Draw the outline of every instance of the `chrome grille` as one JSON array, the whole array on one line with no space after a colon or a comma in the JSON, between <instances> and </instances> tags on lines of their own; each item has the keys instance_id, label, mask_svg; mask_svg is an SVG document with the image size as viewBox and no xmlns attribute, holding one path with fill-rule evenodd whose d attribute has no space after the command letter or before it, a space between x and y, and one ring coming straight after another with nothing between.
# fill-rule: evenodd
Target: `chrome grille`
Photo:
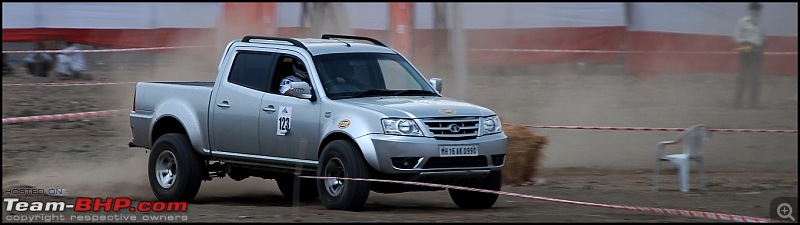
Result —
<instances>
[{"instance_id":1,"label":"chrome grille","mask_svg":"<svg viewBox=\"0 0 800 225\"><path fill-rule=\"evenodd\" d=\"M457 140L470 139L478 137L479 127L479 117L445 117L443 118L426 118L422 120L426 126L436 139Z\"/></svg>"}]
</instances>

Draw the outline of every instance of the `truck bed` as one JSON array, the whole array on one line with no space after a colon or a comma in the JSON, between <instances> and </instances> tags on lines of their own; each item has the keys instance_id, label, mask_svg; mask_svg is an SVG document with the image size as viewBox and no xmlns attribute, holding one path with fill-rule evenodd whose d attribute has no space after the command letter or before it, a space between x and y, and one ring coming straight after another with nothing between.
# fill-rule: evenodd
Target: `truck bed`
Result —
<instances>
[{"instance_id":1,"label":"truck bed","mask_svg":"<svg viewBox=\"0 0 800 225\"><path fill-rule=\"evenodd\" d=\"M207 143L205 139L205 128L207 124L209 104L214 82L140 82L136 84L135 105L135 109L131 115L131 125L134 130L134 145L149 148L151 143L149 131L156 119L153 115L171 115L178 119L185 126L191 126L192 131L199 135L196 139L199 143ZM199 147L206 147L201 145Z\"/></svg>"},{"instance_id":2,"label":"truck bed","mask_svg":"<svg viewBox=\"0 0 800 225\"><path fill-rule=\"evenodd\" d=\"M149 111L154 110L157 105L170 101L175 101L190 105L198 112L204 112L207 110L209 101L214 84L214 82L138 82L136 89L136 110L145 110Z\"/></svg>"},{"instance_id":3,"label":"truck bed","mask_svg":"<svg viewBox=\"0 0 800 225\"><path fill-rule=\"evenodd\" d=\"M167 84L182 85L194 86L209 87L213 87L215 83L216 82L150 82L153 83Z\"/></svg>"}]
</instances>

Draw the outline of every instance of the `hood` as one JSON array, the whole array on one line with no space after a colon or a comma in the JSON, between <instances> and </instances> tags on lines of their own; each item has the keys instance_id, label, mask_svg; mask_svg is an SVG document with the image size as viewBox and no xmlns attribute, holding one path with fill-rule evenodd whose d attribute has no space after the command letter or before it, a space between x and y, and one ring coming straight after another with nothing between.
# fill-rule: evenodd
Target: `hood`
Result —
<instances>
[{"instance_id":1,"label":"hood","mask_svg":"<svg viewBox=\"0 0 800 225\"><path fill-rule=\"evenodd\" d=\"M338 100L351 104L383 113L390 117L405 118L451 117L474 116L487 116L494 115L494 112L484 107L456 100L443 97L431 96L383 96L379 97L370 97Z\"/></svg>"}]
</instances>

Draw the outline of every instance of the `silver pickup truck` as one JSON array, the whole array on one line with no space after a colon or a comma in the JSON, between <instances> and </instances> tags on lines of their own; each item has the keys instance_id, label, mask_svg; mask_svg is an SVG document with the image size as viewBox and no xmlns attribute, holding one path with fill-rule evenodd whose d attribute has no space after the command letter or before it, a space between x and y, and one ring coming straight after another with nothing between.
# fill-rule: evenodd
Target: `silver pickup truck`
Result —
<instances>
[{"instance_id":1,"label":"silver pickup truck","mask_svg":"<svg viewBox=\"0 0 800 225\"><path fill-rule=\"evenodd\" d=\"M500 190L506 150L506 136L495 113L486 108L441 96L441 79L426 79L402 54L370 37L327 34L318 39L249 36L230 42L222 56L215 82L138 82L136 86L130 121L133 136L129 146L149 149L148 174L150 185L156 197L163 201L191 201L197 194L202 181L225 176L238 181L251 176L275 180L284 197L305 201L319 199L329 209L358 211L363 207L370 192L387 193L443 190L439 188L382 182L301 178L297 175L328 177L367 178L427 182L496 190ZM499 196L495 194L448 189L452 199L459 208L491 208ZM305 79L282 82L285 77L296 74L305 70ZM291 91L280 94L282 85Z\"/></svg>"}]
</instances>

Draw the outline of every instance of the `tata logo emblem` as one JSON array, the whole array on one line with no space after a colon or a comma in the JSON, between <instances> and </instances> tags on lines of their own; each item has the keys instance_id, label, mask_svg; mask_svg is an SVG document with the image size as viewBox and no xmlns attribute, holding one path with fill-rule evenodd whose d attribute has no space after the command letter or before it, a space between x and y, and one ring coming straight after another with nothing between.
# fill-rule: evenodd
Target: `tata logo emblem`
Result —
<instances>
[{"instance_id":1,"label":"tata logo emblem","mask_svg":"<svg viewBox=\"0 0 800 225\"><path fill-rule=\"evenodd\" d=\"M351 123L349 119L344 119L338 122L338 128L343 129L347 128L348 126L349 128L350 123Z\"/></svg>"},{"instance_id":2,"label":"tata logo emblem","mask_svg":"<svg viewBox=\"0 0 800 225\"><path fill-rule=\"evenodd\" d=\"M444 114L448 114L452 115L456 114L456 111L451 109L439 109L439 113L440 112Z\"/></svg>"},{"instance_id":3,"label":"tata logo emblem","mask_svg":"<svg viewBox=\"0 0 800 225\"><path fill-rule=\"evenodd\" d=\"M461 129L461 127L455 124L452 124L448 126L449 130L453 133L458 133Z\"/></svg>"}]
</instances>

